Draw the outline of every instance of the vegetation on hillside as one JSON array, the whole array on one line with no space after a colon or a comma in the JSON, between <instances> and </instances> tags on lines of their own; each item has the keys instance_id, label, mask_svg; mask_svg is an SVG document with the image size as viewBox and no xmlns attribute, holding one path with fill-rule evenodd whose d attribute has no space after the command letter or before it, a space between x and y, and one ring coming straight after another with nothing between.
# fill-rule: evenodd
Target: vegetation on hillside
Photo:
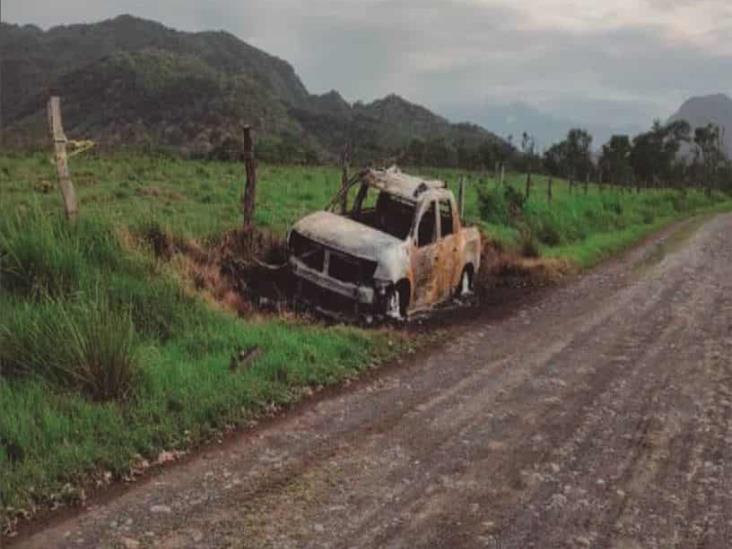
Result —
<instances>
[{"instance_id":1,"label":"vegetation on hillside","mask_svg":"<svg viewBox=\"0 0 732 549\"><path fill-rule=\"evenodd\" d=\"M370 103L348 104L336 91L320 96L309 94L290 65L223 32L184 33L169 29L160 24L128 16L121 16L101 23L53 28L45 32L32 26L22 27L0 23L0 61L3 74L1 97L6 144L27 147L45 143L45 102L50 90L62 97L66 131L70 137L94 139L103 145L131 146L147 150L170 149L188 156L230 160L241 156L241 125L250 123L258 132L262 158L270 161L313 164L338 158L346 142L353 143L354 162L363 163L399 156L412 139L440 142L449 149L474 149L503 141L484 129L468 124L454 124L426 109L393 95Z\"/></svg>"}]
</instances>

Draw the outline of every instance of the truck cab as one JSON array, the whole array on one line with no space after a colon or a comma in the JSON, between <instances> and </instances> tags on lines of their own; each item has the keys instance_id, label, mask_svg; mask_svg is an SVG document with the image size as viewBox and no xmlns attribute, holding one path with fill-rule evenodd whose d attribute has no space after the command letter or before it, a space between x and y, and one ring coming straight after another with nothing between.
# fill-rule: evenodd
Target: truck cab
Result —
<instances>
[{"instance_id":1,"label":"truck cab","mask_svg":"<svg viewBox=\"0 0 732 549\"><path fill-rule=\"evenodd\" d=\"M455 295L469 292L480 264L480 236L476 228L463 226L454 196L443 182L406 175L394 167L387 170L364 170L353 179L334 198L325 210L308 215L294 225L288 237L289 260L294 278L297 297L326 313L354 313L358 315L382 315L396 319L404 319L416 312L430 309ZM356 196L349 202L349 196L354 190Z\"/></svg>"}]
</instances>

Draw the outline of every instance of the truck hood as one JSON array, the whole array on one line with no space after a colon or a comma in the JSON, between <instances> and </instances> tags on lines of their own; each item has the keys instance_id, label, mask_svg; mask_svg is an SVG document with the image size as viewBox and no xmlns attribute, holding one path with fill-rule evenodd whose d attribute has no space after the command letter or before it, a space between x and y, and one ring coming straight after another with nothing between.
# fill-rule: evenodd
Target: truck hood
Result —
<instances>
[{"instance_id":1,"label":"truck hood","mask_svg":"<svg viewBox=\"0 0 732 549\"><path fill-rule=\"evenodd\" d=\"M304 217L293 226L293 230L312 240L333 248L339 251L365 259L376 260L379 254L387 249L402 243L398 238L345 217L326 211L319 211Z\"/></svg>"}]
</instances>

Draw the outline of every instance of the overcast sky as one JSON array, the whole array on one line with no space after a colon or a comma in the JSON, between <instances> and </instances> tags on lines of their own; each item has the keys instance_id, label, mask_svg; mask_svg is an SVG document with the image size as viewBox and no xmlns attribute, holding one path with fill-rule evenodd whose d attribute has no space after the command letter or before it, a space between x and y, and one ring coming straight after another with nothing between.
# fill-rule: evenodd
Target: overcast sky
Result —
<instances>
[{"instance_id":1,"label":"overcast sky","mask_svg":"<svg viewBox=\"0 0 732 549\"><path fill-rule=\"evenodd\" d=\"M645 127L656 117L667 118L688 96L719 92L732 93L732 0L453 0L165 0L149 1L121 0L2 0L2 19L15 23L33 23L45 28L59 24L95 21L126 13L157 20L181 30L225 29L256 46L291 62L311 93L338 89L348 100L370 100L394 92L453 118L468 118L489 126L496 106L524 103L552 116L590 126Z\"/></svg>"}]
</instances>

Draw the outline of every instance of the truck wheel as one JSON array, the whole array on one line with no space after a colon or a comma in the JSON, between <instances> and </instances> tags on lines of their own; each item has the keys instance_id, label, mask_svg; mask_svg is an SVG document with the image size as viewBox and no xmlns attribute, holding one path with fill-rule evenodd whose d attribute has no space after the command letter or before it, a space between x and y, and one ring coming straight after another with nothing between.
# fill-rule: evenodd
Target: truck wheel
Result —
<instances>
[{"instance_id":1,"label":"truck wheel","mask_svg":"<svg viewBox=\"0 0 732 549\"><path fill-rule=\"evenodd\" d=\"M406 321L408 317L410 290L409 284L406 280L402 280L390 288L387 292L383 306L383 313L388 318L399 321Z\"/></svg>"},{"instance_id":2,"label":"truck wheel","mask_svg":"<svg viewBox=\"0 0 732 549\"><path fill-rule=\"evenodd\" d=\"M471 271L468 265L463 270L461 276L458 287L456 290L456 297L465 297L471 294L473 290L473 279Z\"/></svg>"},{"instance_id":3,"label":"truck wheel","mask_svg":"<svg viewBox=\"0 0 732 549\"><path fill-rule=\"evenodd\" d=\"M396 320L402 320L403 318L401 310L401 298L398 289L395 287L390 289L386 297L384 312L386 317Z\"/></svg>"}]
</instances>

